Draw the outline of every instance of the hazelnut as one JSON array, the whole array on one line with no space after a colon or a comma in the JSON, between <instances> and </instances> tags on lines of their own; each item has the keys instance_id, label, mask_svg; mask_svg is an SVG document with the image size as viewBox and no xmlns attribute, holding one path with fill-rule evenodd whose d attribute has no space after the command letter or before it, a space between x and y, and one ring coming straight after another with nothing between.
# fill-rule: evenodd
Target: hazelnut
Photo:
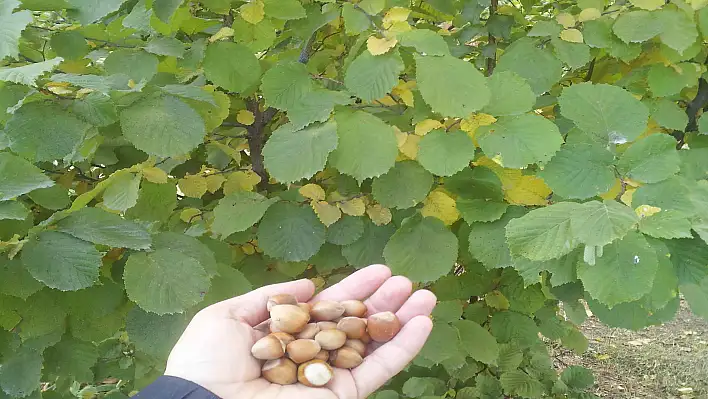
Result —
<instances>
[{"instance_id":1,"label":"hazelnut","mask_svg":"<svg viewBox=\"0 0 708 399\"><path fill-rule=\"evenodd\" d=\"M363 317L367 314L367 309L366 305L362 302L357 300L347 300L339 303L345 308L344 316L351 317Z\"/></svg>"},{"instance_id":2,"label":"hazelnut","mask_svg":"<svg viewBox=\"0 0 708 399\"><path fill-rule=\"evenodd\" d=\"M257 341L251 348L251 352L254 357L261 360L271 360L280 358L284 355L286 347L278 338L272 335L264 337Z\"/></svg>"},{"instance_id":3,"label":"hazelnut","mask_svg":"<svg viewBox=\"0 0 708 399\"><path fill-rule=\"evenodd\" d=\"M286 346L291 342L295 340L295 339L292 335L282 332L277 332L269 334L279 339L282 344Z\"/></svg>"},{"instance_id":4,"label":"hazelnut","mask_svg":"<svg viewBox=\"0 0 708 399\"><path fill-rule=\"evenodd\" d=\"M315 357L315 359L324 360L322 361L327 361L329 357L329 351L325 350L321 350Z\"/></svg>"},{"instance_id":5,"label":"hazelnut","mask_svg":"<svg viewBox=\"0 0 708 399\"><path fill-rule=\"evenodd\" d=\"M293 295L287 294L277 294L279 295L274 295L268 298L267 305L267 310L270 312L272 308L277 305L287 304L294 305L298 305L297 299Z\"/></svg>"},{"instance_id":6,"label":"hazelnut","mask_svg":"<svg viewBox=\"0 0 708 399\"><path fill-rule=\"evenodd\" d=\"M309 322L310 316L299 307L296 305L282 304L273 306L270 312L271 318L271 331L275 330L279 332L283 332L291 334L301 332Z\"/></svg>"},{"instance_id":7,"label":"hazelnut","mask_svg":"<svg viewBox=\"0 0 708 399\"><path fill-rule=\"evenodd\" d=\"M297 382L297 365L292 360L285 358L280 358L278 359L270 360L265 363L262 368L262 376L268 381L276 384L285 385L293 384Z\"/></svg>"},{"instance_id":8,"label":"hazelnut","mask_svg":"<svg viewBox=\"0 0 708 399\"><path fill-rule=\"evenodd\" d=\"M348 347L344 347L332 352L330 359L331 364L335 367L349 369L354 368L360 365L363 361L362 357L355 349Z\"/></svg>"},{"instance_id":9,"label":"hazelnut","mask_svg":"<svg viewBox=\"0 0 708 399\"><path fill-rule=\"evenodd\" d=\"M319 360L312 360L299 366L297 370L297 380L304 385L311 387L321 387L327 384L333 378L333 370L326 362Z\"/></svg>"},{"instance_id":10,"label":"hazelnut","mask_svg":"<svg viewBox=\"0 0 708 399\"><path fill-rule=\"evenodd\" d=\"M337 323L330 321L322 321L317 323L318 327L319 327L320 331L328 330L337 328Z\"/></svg>"},{"instance_id":11,"label":"hazelnut","mask_svg":"<svg viewBox=\"0 0 708 399\"><path fill-rule=\"evenodd\" d=\"M366 355L366 350L367 348L365 343L360 340L356 339L349 339L345 342L344 347L352 348L362 357Z\"/></svg>"},{"instance_id":12,"label":"hazelnut","mask_svg":"<svg viewBox=\"0 0 708 399\"><path fill-rule=\"evenodd\" d=\"M313 339L315 335L319 332L320 332L320 329L317 323L310 323L305 326L305 327L301 332L297 334L297 339Z\"/></svg>"},{"instance_id":13,"label":"hazelnut","mask_svg":"<svg viewBox=\"0 0 708 399\"><path fill-rule=\"evenodd\" d=\"M337 302L325 300L314 303L310 312L311 316L316 320L321 321L328 321L333 320L343 315L345 310L343 306Z\"/></svg>"},{"instance_id":14,"label":"hazelnut","mask_svg":"<svg viewBox=\"0 0 708 399\"><path fill-rule=\"evenodd\" d=\"M313 360L321 350L320 344L311 339L299 339L288 344L286 350L287 354L292 361L298 364Z\"/></svg>"},{"instance_id":15,"label":"hazelnut","mask_svg":"<svg viewBox=\"0 0 708 399\"><path fill-rule=\"evenodd\" d=\"M367 327L366 323L364 320L357 317L344 317L339 321L336 328L346 333L347 337L350 339L358 339L362 337L366 331Z\"/></svg>"},{"instance_id":16,"label":"hazelnut","mask_svg":"<svg viewBox=\"0 0 708 399\"><path fill-rule=\"evenodd\" d=\"M401 327L400 321L398 319L392 312L382 312L369 316L368 320L367 331L373 341L380 342L386 342L390 340L400 331Z\"/></svg>"},{"instance_id":17,"label":"hazelnut","mask_svg":"<svg viewBox=\"0 0 708 399\"><path fill-rule=\"evenodd\" d=\"M342 331L334 329L336 330L327 330L321 331L315 336L315 340L319 343L322 349L329 350L334 350L339 348L343 346L347 338L346 334Z\"/></svg>"},{"instance_id":18,"label":"hazelnut","mask_svg":"<svg viewBox=\"0 0 708 399\"><path fill-rule=\"evenodd\" d=\"M309 314L310 313L312 308L310 304L306 303L298 303L297 306L301 308L303 310Z\"/></svg>"},{"instance_id":19,"label":"hazelnut","mask_svg":"<svg viewBox=\"0 0 708 399\"><path fill-rule=\"evenodd\" d=\"M358 339L361 341L365 344L369 344L371 342L371 338L368 332L369 331L365 332L363 336L360 338ZM368 329L368 326L367 327Z\"/></svg>"}]
</instances>

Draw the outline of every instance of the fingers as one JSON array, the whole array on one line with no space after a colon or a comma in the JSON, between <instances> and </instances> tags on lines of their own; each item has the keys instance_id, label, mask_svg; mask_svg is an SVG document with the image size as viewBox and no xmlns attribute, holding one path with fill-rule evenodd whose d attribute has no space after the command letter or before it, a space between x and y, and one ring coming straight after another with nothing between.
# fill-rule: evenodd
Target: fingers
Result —
<instances>
[{"instance_id":1,"label":"fingers","mask_svg":"<svg viewBox=\"0 0 708 399\"><path fill-rule=\"evenodd\" d=\"M436 296L431 292L427 290L419 290L412 294L396 313L397 318L398 317L402 324L406 324L412 319L417 316L429 316L432 312L437 302Z\"/></svg>"},{"instance_id":2,"label":"fingers","mask_svg":"<svg viewBox=\"0 0 708 399\"><path fill-rule=\"evenodd\" d=\"M321 300L344 301L342 300L356 299L360 300L368 297L378 289L385 281L391 277L391 272L389 268L383 265L371 265L356 272L341 281L333 286L326 289L316 296L312 301L315 302Z\"/></svg>"},{"instance_id":3,"label":"fingers","mask_svg":"<svg viewBox=\"0 0 708 399\"><path fill-rule=\"evenodd\" d=\"M395 313L404 304L411 294L412 288L412 284L410 280L402 276L395 276L390 278L364 302L367 307L369 315L381 312L389 311Z\"/></svg>"},{"instance_id":4,"label":"fingers","mask_svg":"<svg viewBox=\"0 0 708 399\"><path fill-rule=\"evenodd\" d=\"M432 322L428 316L416 316L405 325L398 335L365 358L362 364L352 371L356 386L360 398L365 398L384 384L391 378L403 370L406 366L418 353L425 343L432 329Z\"/></svg>"},{"instance_id":5,"label":"fingers","mask_svg":"<svg viewBox=\"0 0 708 399\"><path fill-rule=\"evenodd\" d=\"M315 289L314 285L310 280L304 279L300 280L265 286L238 297L228 299L211 306L213 309L226 311L231 317L244 322L252 326L255 326L269 318L269 314L267 308L267 301L270 296L278 294L289 294L293 295L301 302L306 302L313 296Z\"/></svg>"}]
</instances>

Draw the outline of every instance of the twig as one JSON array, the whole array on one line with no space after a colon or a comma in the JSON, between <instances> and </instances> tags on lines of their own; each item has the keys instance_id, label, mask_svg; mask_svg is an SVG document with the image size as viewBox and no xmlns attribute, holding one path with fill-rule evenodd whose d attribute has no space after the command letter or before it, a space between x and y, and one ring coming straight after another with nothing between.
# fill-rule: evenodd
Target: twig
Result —
<instances>
[{"instance_id":1,"label":"twig","mask_svg":"<svg viewBox=\"0 0 708 399\"><path fill-rule=\"evenodd\" d=\"M584 79L585 82L587 82L591 81L595 66L596 62L596 58L593 58L589 66L588 70Z\"/></svg>"},{"instance_id":2,"label":"twig","mask_svg":"<svg viewBox=\"0 0 708 399\"><path fill-rule=\"evenodd\" d=\"M264 144L263 128L268 122L270 120L265 118L265 112L261 113L258 101L250 99L247 102L247 108L255 115L255 122L251 125L247 127L248 133L248 138L249 150L253 171L262 179L258 186L262 188L267 184L269 180L267 172L265 171L263 155L262 152ZM269 108L267 111L274 108Z\"/></svg>"},{"instance_id":3,"label":"twig","mask_svg":"<svg viewBox=\"0 0 708 399\"><path fill-rule=\"evenodd\" d=\"M496 48L493 56L487 59L487 65L486 76L491 76L495 68L496 64ZM489 9L490 19L495 15L498 7L498 0L491 0ZM488 44L491 46L496 46L496 39L490 31L488 38Z\"/></svg>"}]
</instances>

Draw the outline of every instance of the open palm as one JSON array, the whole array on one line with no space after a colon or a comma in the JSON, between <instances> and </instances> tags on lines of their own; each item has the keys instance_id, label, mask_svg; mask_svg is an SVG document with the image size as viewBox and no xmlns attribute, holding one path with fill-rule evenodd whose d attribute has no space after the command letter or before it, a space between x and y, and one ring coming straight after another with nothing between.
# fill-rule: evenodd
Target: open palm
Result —
<instances>
[{"instance_id":1,"label":"open palm","mask_svg":"<svg viewBox=\"0 0 708 399\"><path fill-rule=\"evenodd\" d=\"M194 382L225 399L271 398L354 399L365 398L404 368L422 348L432 328L429 316L436 303L436 297L429 291L419 290L411 295L412 283L402 276L391 277L390 269L382 265L372 265L357 272L313 298L315 286L308 279L262 287L250 293L215 304L199 312L193 319L170 354L165 374ZM267 320L266 302L270 295L286 293L294 295L302 302L314 302L324 299L338 301L351 299L364 300L370 314L386 311L395 312L404 327L394 339L383 345L372 346L371 352L360 366L352 370L336 369L334 377L325 388L310 388L300 384L284 386L273 384L260 377L262 362L252 357L250 351L252 344L267 334L255 327Z\"/></svg>"}]
</instances>

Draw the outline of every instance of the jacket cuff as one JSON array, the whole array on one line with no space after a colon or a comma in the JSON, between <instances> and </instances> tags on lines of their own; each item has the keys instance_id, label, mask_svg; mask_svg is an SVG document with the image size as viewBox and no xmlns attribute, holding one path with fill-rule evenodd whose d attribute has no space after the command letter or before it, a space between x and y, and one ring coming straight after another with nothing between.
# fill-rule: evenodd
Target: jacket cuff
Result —
<instances>
[{"instance_id":1,"label":"jacket cuff","mask_svg":"<svg viewBox=\"0 0 708 399\"><path fill-rule=\"evenodd\" d=\"M208 390L197 384L178 377L170 376L161 376L153 383L145 388L133 397L137 399L221 399Z\"/></svg>"}]
</instances>

